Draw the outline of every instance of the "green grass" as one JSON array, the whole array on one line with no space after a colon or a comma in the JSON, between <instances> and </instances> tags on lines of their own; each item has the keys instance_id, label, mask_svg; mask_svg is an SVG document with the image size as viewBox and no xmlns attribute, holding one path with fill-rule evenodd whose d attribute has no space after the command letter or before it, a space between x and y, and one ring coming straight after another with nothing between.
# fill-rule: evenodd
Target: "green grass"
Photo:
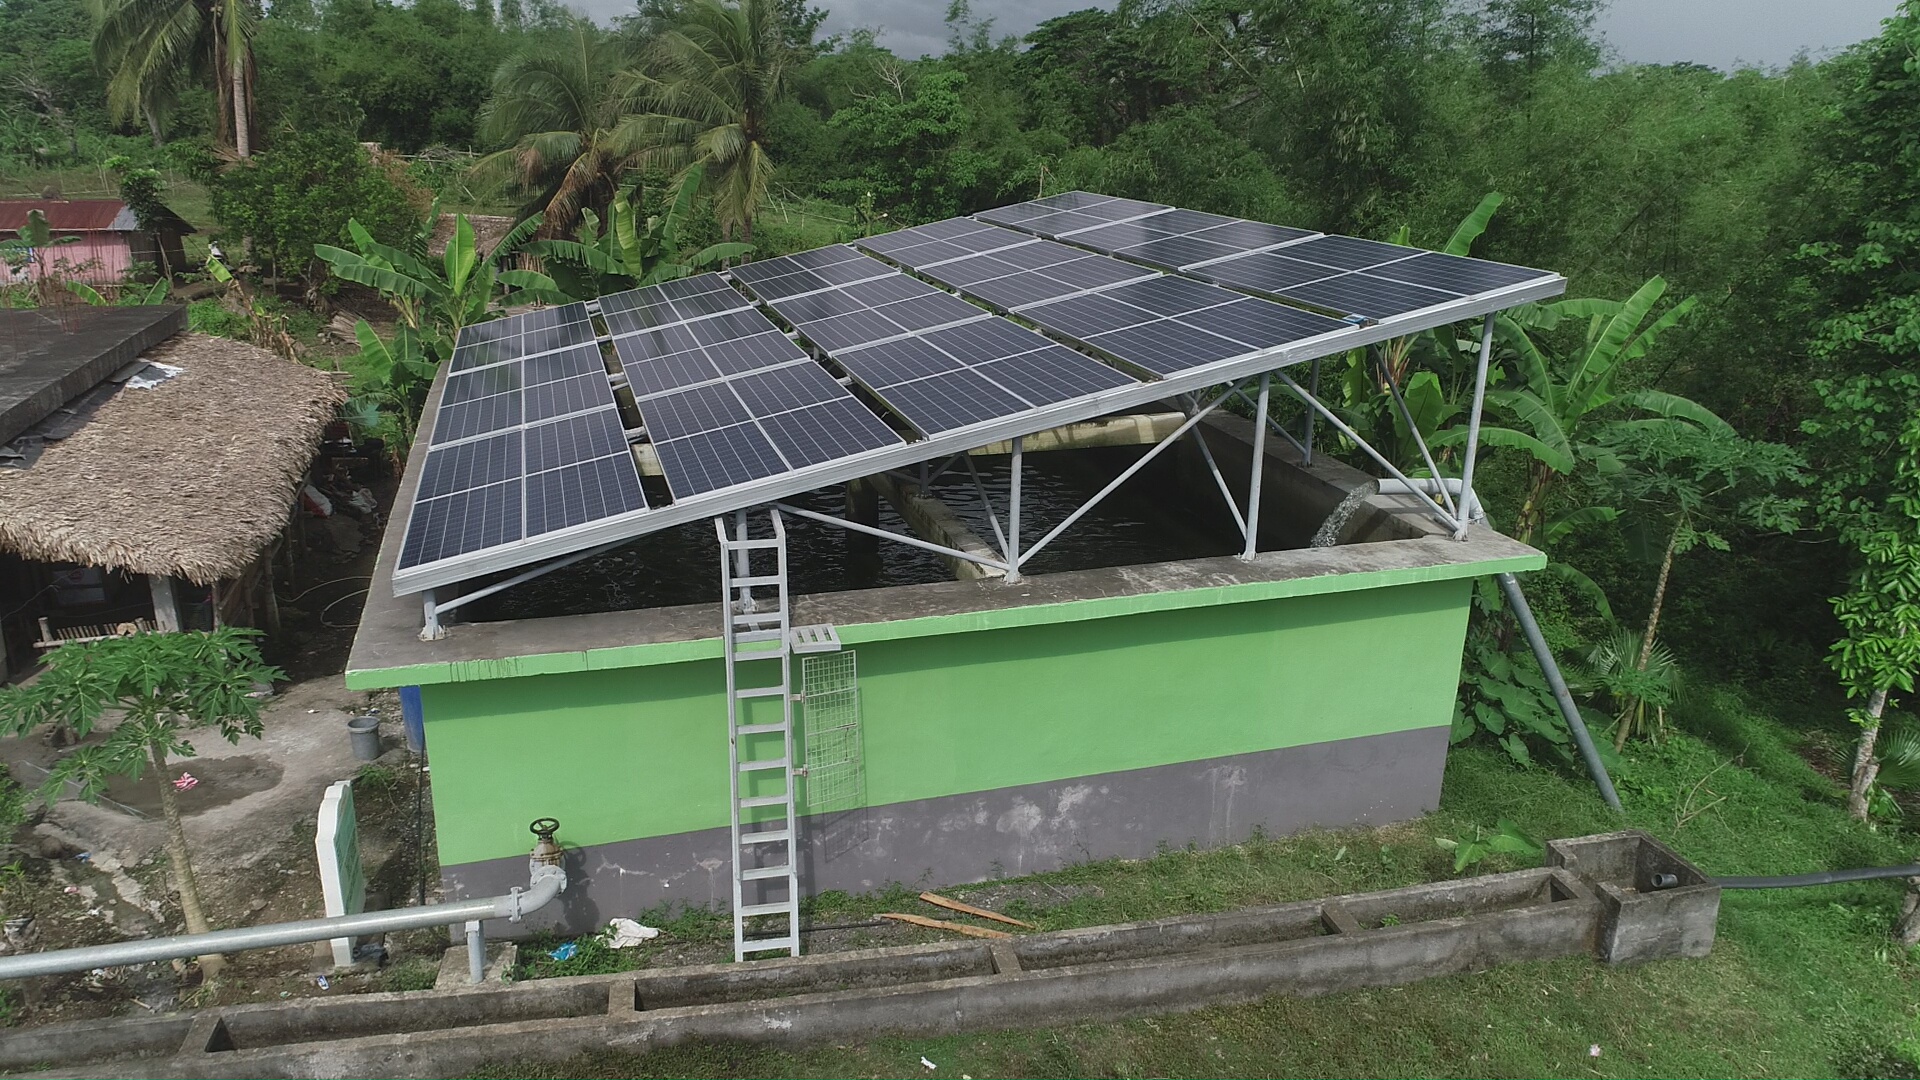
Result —
<instances>
[{"instance_id":1,"label":"green grass","mask_svg":"<svg viewBox=\"0 0 1920 1080\"><path fill-rule=\"evenodd\" d=\"M839 1046L792 1049L728 1044L679 1046L643 1055L602 1053L551 1065L517 1062L482 1075L532 1077L995 1076L1914 1076L1920 1029L1920 962L1891 946L1887 933L1902 895L1896 883L1878 882L1810 889L1727 893L1723 898L1718 941L1711 958L1614 969L1583 959L1524 965L1393 988L1302 1000L1283 998L1136 1021L934 1038L886 1038ZM1450 859L1433 841L1506 816L1536 836L1561 837L1636 825L1663 838L1712 874L1777 873L1912 861L1912 835L1891 825L1872 832L1845 819L1833 786L1795 753L1799 737L1747 709L1730 690L1700 694L1684 718L1694 732L1631 751L1617 778L1630 808L1624 821L1608 812L1585 780L1541 769L1515 770L1499 751L1461 747L1451 755L1440 811L1408 826L1270 838L1209 852L1168 851L1148 860L1091 863L1014 881L945 890L961 898L996 891L1001 909L1052 929L1378 889L1453 876ZM813 902L811 922L841 921L910 903L917 887L872 897L824 896ZM724 954L725 920L686 912L650 950L709 939ZM1496 855L1475 872L1511 869L1519 863Z\"/></svg>"},{"instance_id":2,"label":"green grass","mask_svg":"<svg viewBox=\"0 0 1920 1080\"><path fill-rule=\"evenodd\" d=\"M754 258L763 259L852 240L866 234L849 207L826 200L808 198L770 201L755 219Z\"/></svg>"}]
</instances>

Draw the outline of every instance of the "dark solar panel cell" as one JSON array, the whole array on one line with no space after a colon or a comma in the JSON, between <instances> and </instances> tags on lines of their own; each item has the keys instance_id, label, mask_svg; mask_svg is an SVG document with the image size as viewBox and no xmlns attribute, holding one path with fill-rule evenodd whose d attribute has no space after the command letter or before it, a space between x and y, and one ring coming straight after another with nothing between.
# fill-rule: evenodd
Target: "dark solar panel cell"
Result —
<instances>
[{"instance_id":1,"label":"dark solar panel cell","mask_svg":"<svg viewBox=\"0 0 1920 1080\"><path fill-rule=\"evenodd\" d=\"M967 218L952 218L915 227L914 232L933 238L952 241L956 238L988 232L998 232L998 230Z\"/></svg>"},{"instance_id":2,"label":"dark solar panel cell","mask_svg":"<svg viewBox=\"0 0 1920 1080\"><path fill-rule=\"evenodd\" d=\"M836 290L840 294L872 308L914 297L940 294L940 290L919 280L900 273L893 273L884 277L848 285Z\"/></svg>"},{"instance_id":3,"label":"dark solar panel cell","mask_svg":"<svg viewBox=\"0 0 1920 1080\"><path fill-rule=\"evenodd\" d=\"M945 293L930 290L926 295L894 303L875 309L876 313L908 330L922 330L984 316L986 312L975 306Z\"/></svg>"},{"instance_id":4,"label":"dark solar panel cell","mask_svg":"<svg viewBox=\"0 0 1920 1080\"><path fill-rule=\"evenodd\" d=\"M1076 211L1054 213L1028 219L1019 224L1022 229L1050 237L1055 237L1097 227L1107 223L1109 219L1097 217Z\"/></svg>"},{"instance_id":5,"label":"dark solar panel cell","mask_svg":"<svg viewBox=\"0 0 1920 1080\"><path fill-rule=\"evenodd\" d=\"M640 409L650 439L656 442L669 440L743 423L750 418L747 410L727 383L715 383L674 393L652 397L641 403Z\"/></svg>"},{"instance_id":6,"label":"dark solar panel cell","mask_svg":"<svg viewBox=\"0 0 1920 1080\"><path fill-rule=\"evenodd\" d=\"M1030 203L985 210L975 215L980 220L1001 224L1019 226L1033 220L1051 215L1060 208Z\"/></svg>"},{"instance_id":7,"label":"dark solar panel cell","mask_svg":"<svg viewBox=\"0 0 1920 1080\"><path fill-rule=\"evenodd\" d=\"M750 289L763 300L770 302L775 300L829 288L832 283L811 271L802 270L778 276L768 276L750 279L736 272L736 276L747 284Z\"/></svg>"},{"instance_id":8,"label":"dark solar panel cell","mask_svg":"<svg viewBox=\"0 0 1920 1080\"><path fill-rule=\"evenodd\" d=\"M1367 272L1371 275L1459 294L1468 294L1489 291L1552 276L1544 272L1523 267L1452 256L1441 253L1428 253L1377 267Z\"/></svg>"},{"instance_id":9,"label":"dark solar panel cell","mask_svg":"<svg viewBox=\"0 0 1920 1080\"><path fill-rule=\"evenodd\" d=\"M861 244L871 250L889 255L907 249L937 242L937 237L926 231L926 226L921 226L868 237L862 240Z\"/></svg>"},{"instance_id":10,"label":"dark solar panel cell","mask_svg":"<svg viewBox=\"0 0 1920 1080\"><path fill-rule=\"evenodd\" d=\"M519 475L521 471L521 436L517 429L494 436L431 451L424 464L416 499L430 499L457 491L493 484Z\"/></svg>"},{"instance_id":11,"label":"dark solar panel cell","mask_svg":"<svg viewBox=\"0 0 1920 1080\"><path fill-rule=\"evenodd\" d=\"M1230 217L1175 207L1139 220L1138 224L1169 234L1185 234L1235 223L1238 219Z\"/></svg>"},{"instance_id":12,"label":"dark solar panel cell","mask_svg":"<svg viewBox=\"0 0 1920 1080\"><path fill-rule=\"evenodd\" d=\"M526 473L539 472L577 462L624 453L627 443L617 410L608 409L525 428L523 442Z\"/></svg>"},{"instance_id":13,"label":"dark solar panel cell","mask_svg":"<svg viewBox=\"0 0 1920 1080\"><path fill-rule=\"evenodd\" d=\"M535 536L646 508L636 468L629 453L585 462L530 476L526 481L526 535Z\"/></svg>"},{"instance_id":14,"label":"dark solar panel cell","mask_svg":"<svg viewBox=\"0 0 1920 1080\"><path fill-rule=\"evenodd\" d=\"M1075 210L1111 201L1114 197L1084 191L1074 190L1033 200L1027 203L1017 205L1023 207L1033 207L1048 211L1057 210Z\"/></svg>"},{"instance_id":15,"label":"dark solar panel cell","mask_svg":"<svg viewBox=\"0 0 1920 1080\"><path fill-rule=\"evenodd\" d=\"M872 306L847 295L844 291L836 289L774 302L772 306L782 316L794 324L820 320L867 309Z\"/></svg>"},{"instance_id":16,"label":"dark solar panel cell","mask_svg":"<svg viewBox=\"0 0 1920 1080\"><path fill-rule=\"evenodd\" d=\"M1081 291L1077 286L1045 277L1036 272L1024 272L990 281L982 282L966 287L966 292L986 302L1008 310L1045 300L1065 296Z\"/></svg>"},{"instance_id":17,"label":"dark solar panel cell","mask_svg":"<svg viewBox=\"0 0 1920 1080\"><path fill-rule=\"evenodd\" d=\"M512 359L518 355L518 334L506 338L484 339L468 342L463 339L463 344L457 347L450 366L452 371L456 372Z\"/></svg>"},{"instance_id":18,"label":"dark solar panel cell","mask_svg":"<svg viewBox=\"0 0 1920 1080\"><path fill-rule=\"evenodd\" d=\"M876 388L955 370L965 366L961 361L920 339L910 338L881 344L846 355L841 361L850 372L868 386Z\"/></svg>"},{"instance_id":19,"label":"dark solar panel cell","mask_svg":"<svg viewBox=\"0 0 1920 1080\"><path fill-rule=\"evenodd\" d=\"M849 396L847 391L830 375L815 363L807 362L768 370L730 380L729 384L753 416L765 416ZM864 352L854 355L865 356Z\"/></svg>"},{"instance_id":20,"label":"dark solar panel cell","mask_svg":"<svg viewBox=\"0 0 1920 1080\"><path fill-rule=\"evenodd\" d=\"M937 280L961 288L980 282L1022 272L1019 267L1001 259L996 255L980 255L930 269L926 273Z\"/></svg>"},{"instance_id":21,"label":"dark solar panel cell","mask_svg":"<svg viewBox=\"0 0 1920 1080\"><path fill-rule=\"evenodd\" d=\"M616 338L616 350L624 364L630 357L636 360L672 355L696 348L699 343L687 324L677 324L639 334Z\"/></svg>"},{"instance_id":22,"label":"dark solar panel cell","mask_svg":"<svg viewBox=\"0 0 1920 1080\"><path fill-rule=\"evenodd\" d=\"M964 370L892 386L879 395L917 428L928 434L955 429L1020 412L1026 408L1023 402L974 371Z\"/></svg>"},{"instance_id":23,"label":"dark solar panel cell","mask_svg":"<svg viewBox=\"0 0 1920 1080\"><path fill-rule=\"evenodd\" d=\"M1244 346L1172 320L1163 320L1088 339L1086 343L1148 371L1165 375L1235 356L1248 351Z\"/></svg>"},{"instance_id":24,"label":"dark solar panel cell","mask_svg":"<svg viewBox=\"0 0 1920 1080\"><path fill-rule=\"evenodd\" d=\"M640 333L668 324L683 321L683 317L673 309L670 303L662 298L651 303L630 309L608 312L605 317L610 335L617 337Z\"/></svg>"},{"instance_id":25,"label":"dark solar panel cell","mask_svg":"<svg viewBox=\"0 0 1920 1080\"><path fill-rule=\"evenodd\" d=\"M1348 328L1348 323L1277 304L1245 297L1231 303L1183 317L1182 321L1242 343L1251 348L1265 348Z\"/></svg>"},{"instance_id":26,"label":"dark solar panel cell","mask_svg":"<svg viewBox=\"0 0 1920 1080\"><path fill-rule=\"evenodd\" d=\"M505 393L442 406L435 423L432 441L435 445L517 426L522 422L522 404L520 391Z\"/></svg>"},{"instance_id":27,"label":"dark solar panel cell","mask_svg":"<svg viewBox=\"0 0 1920 1080\"><path fill-rule=\"evenodd\" d=\"M974 369L1035 407L1039 407L1106 390L1138 384L1136 380L1065 347L1052 345L1040 350L1009 359L984 364Z\"/></svg>"},{"instance_id":28,"label":"dark solar panel cell","mask_svg":"<svg viewBox=\"0 0 1920 1080\"><path fill-rule=\"evenodd\" d=\"M593 328L589 322L569 322L535 329L529 329L521 338L521 351L524 356L587 343L594 340Z\"/></svg>"},{"instance_id":29,"label":"dark solar panel cell","mask_svg":"<svg viewBox=\"0 0 1920 1080\"><path fill-rule=\"evenodd\" d=\"M808 250L785 256L783 260L801 268L816 269L863 258L856 250L843 245L834 245L826 247Z\"/></svg>"},{"instance_id":30,"label":"dark solar panel cell","mask_svg":"<svg viewBox=\"0 0 1920 1080\"><path fill-rule=\"evenodd\" d=\"M755 424L749 423L654 445L670 490L676 499L684 499L707 492L734 486L787 471L787 465Z\"/></svg>"},{"instance_id":31,"label":"dark solar panel cell","mask_svg":"<svg viewBox=\"0 0 1920 1080\"><path fill-rule=\"evenodd\" d=\"M905 264L909 259L913 265L922 266L967 256L972 253L971 249L956 244L934 240L908 247L888 249L869 244L876 251Z\"/></svg>"},{"instance_id":32,"label":"dark solar panel cell","mask_svg":"<svg viewBox=\"0 0 1920 1080\"><path fill-rule=\"evenodd\" d=\"M700 350L634 363L622 363L636 398L642 398L679 389L714 379L721 374Z\"/></svg>"},{"instance_id":33,"label":"dark solar panel cell","mask_svg":"<svg viewBox=\"0 0 1920 1080\"><path fill-rule=\"evenodd\" d=\"M1165 239L1178 234L1178 229L1164 229L1158 224L1160 217L1153 217L1141 221L1108 225L1075 235L1071 239L1074 244L1104 252L1112 252L1116 250L1155 240Z\"/></svg>"},{"instance_id":34,"label":"dark solar panel cell","mask_svg":"<svg viewBox=\"0 0 1920 1080\"><path fill-rule=\"evenodd\" d=\"M1276 252L1249 255L1196 270L1197 275L1245 290L1278 294L1289 287L1337 275L1340 271L1318 264L1299 261Z\"/></svg>"},{"instance_id":35,"label":"dark solar panel cell","mask_svg":"<svg viewBox=\"0 0 1920 1080\"><path fill-rule=\"evenodd\" d=\"M592 374L538 385L523 392L525 422L534 423L555 417L613 404L610 386L604 374Z\"/></svg>"},{"instance_id":36,"label":"dark solar panel cell","mask_svg":"<svg viewBox=\"0 0 1920 1080\"><path fill-rule=\"evenodd\" d=\"M529 387L542 383L574 378L590 374L605 378L606 370L604 358L598 345L590 345L529 358L521 365L523 383Z\"/></svg>"},{"instance_id":37,"label":"dark solar panel cell","mask_svg":"<svg viewBox=\"0 0 1920 1080\"><path fill-rule=\"evenodd\" d=\"M703 345L710 345L766 332L775 328L764 315L757 311L749 309L719 315L691 322L685 325L696 341Z\"/></svg>"},{"instance_id":38,"label":"dark solar panel cell","mask_svg":"<svg viewBox=\"0 0 1920 1080\"><path fill-rule=\"evenodd\" d=\"M1109 220L1138 217L1168 210L1168 205L1117 197L1100 202L1076 208L1074 212Z\"/></svg>"},{"instance_id":39,"label":"dark solar panel cell","mask_svg":"<svg viewBox=\"0 0 1920 1080\"><path fill-rule=\"evenodd\" d=\"M1282 294L1286 299L1302 301L1330 310L1378 319L1449 302L1458 298L1452 294L1364 274L1355 273L1289 288Z\"/></svg>"},{"instance_id":40,"label":"dark solar panel cell","mask_svg":"<svg viewBox=\"0 0 1920 1080\"><path fill-rule=\"evenodd\" d=\"M775 330L708 346L704 350L710 365L724 375L728 375L786 364L806 358L805 351L779 331Z\"/></svg>"},{"instance_id":41,"label":"dark solar panel cell","mask_svg":"<svg viewBox=\"0 0 1920 1080\"><path fill-rule=\"evenodd\" d=\"M521 480L513 479L497 485L457 492L415 504L399 563L403 567L414 566L520 540L522 527Z\"/></svg>"},{"instance_id":42,"label":"dark solar panel cell","mask_svg":"<svg viewBox=\"0 0 1920 1080\"><path fill-rule=\"evenodd\" d=\"M861 255L854 259L813 269L813 273L833 284L843 285L898 272L893 268L872 258Z\"/></svg>"},{"instance_id":43,"label":"dark solar panel cell","mask_svg":"<svg viewBox=\"0 0 1920 1080\"><path fill-rule=\"evenodd\" d=\"M1325 236L1291 245L1284 250L1288 257L1349 270L1361 269L1418 254L1418 249L1344 236Z\"/></svg>"},{"instance_id":44,"label":"dark solar panel cell","mask_svg":"<svg viewBox=\"0 0 1920 1080\"><path fill-rule=\"evenodd\" d=\"M1023 233L994 226L982 224L980 230L948 239L947 243L978 253L991 252L1031 241L1031 237Z\"/></svg>"},{"instance_id":45,"label":"dark solar panel cell","mask_svg":"<svg viewBox=\"0 0 1920 1080\"><path fill-rule=\"evenodd\" d=\"M1192 234L1197 238L1245 250L1284 243L1313 235L1310 230L1287 227L1252 221L1232 221L1226 224L1197 231Z\"/></svg>"},{"instance_id":46,"label":"dark solar panel cell","mask_svg":"<svg viewBox=\"0 0 1920 1080\"><path fill-rule=\"evenodd\" d=\"M730 289L722 292L706 292L672 301L672 308L681 319L689 319L750 307L747 299Z\"/></svg>"},{"instance_id":47,"label":"dark solar panel cell","mask_svg":"<svg viewBox=\"0 0 1920 1080\"><path fill-rule=\"evenodd\" d=\"M1092 256L1051 267L1042 272L1047 276L1083 289L1092 289L1137 279L1150 275L1151 271L1102 257Z\"/></svg>"},{"instance_id":48,"label":"dark solar panel cell","mask_svg":"<svg viewBox=\"0 0 1920 1080\"><path fill-rule=\"evenodd\" d=\"M1085 252L1067 245L1048 241L1036 241L1000 250L990 257L1023 269L1039 269L1085 257Z\"/></svg>"},{"instance_id":49,"label":"dark solar panel cell","mask_svg":"<svg viewBox=\"0 0 1920 1080\"><path fill-rule=\"evenodd\" d=\"M503 318L471 324L462 328L457 338L457 347L519 335L524 326L513 318Z\"/></svg>"},{"instance_id":50,"label":"dark solar panel cell","mask_svg":"<svg viewBox=\"0 0 1920 1080\"><path fill-rule=\"evenodd\" d=\"M1236 299L1235 295L1217 287L1178 277L1160 276L1146 280L1109 289L1098 295L1152 311L1162 315L1177 315L1224 303Z\"/></svg>"},{"instance_id":51,"label":"dark solar panel cell","mask_svg":"<svg viewBox=\"0 0 1920 1080\"><path fill-rule=\"evenodd\" d=\"M971 365L1020 354L1045 346L1048 342L1043 336L1000 319L988 319L946 328L921 335L921 340Z\"/></svg>"},{"instance_id":52,"label":"dark solar panel cell","mask_svg":"<svg viewBox=\"0 0 1920 1080\"><path fill-rule=\"evenodd\" d=\"M798 324L797 329L814 344L830 352L896 336L905 333L903 329L872 311L865 310L824 320Z\"/></svg>"},{"instance_id":53,"label":"dark solar panel cell","mask_svg":"<svg viewBox=\"0 0 1920 1080\"><path fill-rule=\"evenodd\" d=\"M519 389L522 384L523 375L518 364L488 368L468 373L453 374L448 377L442 396L442 406L505 393Z\"/></svg>"},{"instance_id":54,"label":"dark solar panel cell","mask_svg":"<svg viewBox=\"0 0 1920 1080\"><path fill-rule=\"evenodd\" d=\"M761 427L791 468L796 469L902 443L900 436L855 400L843 398L761 419Z\"/></svg>"},{"instance_id":55,"label":"dark solar panel cell","mask_svg":"<svg viewBox=\"0 0 1920 1080\"><path fill-rule=\"evenodd\" d=\"M1237 246L1210 242L1196 237L1183 236L1152 241L1120 250L1117 254L1154 265L1174 269L1200 262L1233 256L1242 250Z\"/></svg>"},{"instance_id":56,"label":"dark solar panel cell","mask_svg":"<svg viewBox=\"0 0 1920 1080\"><path fill-rule=\"evenodd\" d=\"M1081 339L1154 320L1158 316L1153 312L1120 302L1104 294L1091 294L1067 299L1023 312L1023 317L1055 331Z\"/></svg>"}]
</instances>

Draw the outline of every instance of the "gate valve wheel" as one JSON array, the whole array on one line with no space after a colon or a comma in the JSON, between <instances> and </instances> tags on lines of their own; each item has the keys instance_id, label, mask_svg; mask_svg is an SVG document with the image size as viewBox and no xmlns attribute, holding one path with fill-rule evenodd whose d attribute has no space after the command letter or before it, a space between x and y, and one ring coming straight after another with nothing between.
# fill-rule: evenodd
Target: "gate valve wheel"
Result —
<instances>
[{"instance_id":1,"label":"gate valve wheel","mask_svg":"<svg viewBox=\"0 0 1920 1080\"><path fill-rule=\"evenodd\" d=\"M554 842L554 837L560 826L559 820L549 817L535 819L529 826L529 831L538 838L549 843Z\"/></svg>"}]
</instances>

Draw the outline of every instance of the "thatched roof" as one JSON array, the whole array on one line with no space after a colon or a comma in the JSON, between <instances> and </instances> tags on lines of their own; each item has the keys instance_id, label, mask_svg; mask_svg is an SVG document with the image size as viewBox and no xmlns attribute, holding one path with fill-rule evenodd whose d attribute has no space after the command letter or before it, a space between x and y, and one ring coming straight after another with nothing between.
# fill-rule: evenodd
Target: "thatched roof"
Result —
<instances>
[{"instance_id":1,"label":"thatched roof","mask_svg":"<svg viewBox=\"0 0 1920 1080\"><path fill-rule=\"evenodd\" d=\"M474 232L476 250L483 255L489 254L502 238L513 228L515 221L513 217L489 215L467 215L469 223ZM457 215L442 213L437 220L429 244L429 254L436 258L442 257L457 228Z\"/></svg>"},{"instance_id":2,"label":"thatched roof","mask_svg":"<svg viewBox=\"0 0 1920 1080\"><path fill-rule=\"evenodd\" d=\"M0 470L0 547L36 561L67 561L140 573L172 575L205 584L241 573L284 527L323 430L345 394L333 376L246 344L199 334L179 334L143 356L185 370L149 389L125 388L100 407L79 431L49 445L29 468Z\"/></svg>"}]
</instances>

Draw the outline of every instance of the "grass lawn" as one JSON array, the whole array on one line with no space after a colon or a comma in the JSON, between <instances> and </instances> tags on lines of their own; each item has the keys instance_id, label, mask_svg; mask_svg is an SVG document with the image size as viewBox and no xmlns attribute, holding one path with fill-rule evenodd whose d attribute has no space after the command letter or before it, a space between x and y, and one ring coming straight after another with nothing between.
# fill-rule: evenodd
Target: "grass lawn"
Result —
<instances>
[{"instance_id":1,"label":"grass lawn","mask_svg":"<svg viewBox=\"0 0 1920 1080\"><path fill-rule=\"evenodd\" d=\"M1710 958L1612 970L1585 958L1521 966L1385 989L1302 1000L1282 998L1150 1019L936 1038L893 1039L796 1049L731 1044L682 1046L642 1055L593 1054L559 1064L505 1063L485 1075L550 1077L755 1076L997 1077L1006 1076L1806 1076L1915 1077L1920 1044L1920 961L1893 948L1886 933L1901 899L1897 883L1878 882L1808 889L1724 894L1716 948ZM1032 878L947 890L952 895L996 898L1002 909L1053 929L1379 889L1452 876L1451 862L1433 840L1506 816L1538 836L1570 836L1621 827L1585 781L1543 769L1516 770L1498 751L1469 747L1452 753L1440 811L1406 826L1254 841L1211 852L1168 851L1148 860L1091 863ZM1778 873L1913 861L1912 835L1887 826L1874 833L1845 820L1834 786L1800 758L1795 735L1723 691L1704 694L1689 734L1635 750L1617 778L1629 807L1625 822L1657 834L1713 874ZM822 896L809 911L813 924L843 922L908 902L898 893L876 897ZM670 922L665 937L726 950L727 922L689 913ZM581 973L543 959L528 975ZM1490 860L1473 872L1515 868L1519 862Z\"/></svg>"}]
</instances>

